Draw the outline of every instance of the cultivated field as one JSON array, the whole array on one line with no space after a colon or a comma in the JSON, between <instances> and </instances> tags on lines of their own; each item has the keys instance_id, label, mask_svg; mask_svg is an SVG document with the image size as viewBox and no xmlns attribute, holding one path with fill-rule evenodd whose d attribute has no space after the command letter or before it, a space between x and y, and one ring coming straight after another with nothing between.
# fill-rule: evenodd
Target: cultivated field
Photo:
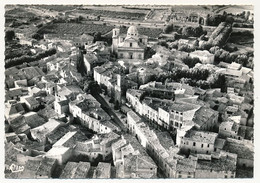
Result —
<instances>
[{"instance_id":1,"label":"cultivated field","mask_svg":"<svg viewBox=\"0 0 260 183\"><path fill-rule=\"evenodd\" d=\"M91 34L97 32L101 32L101 34L104 34L112 30L113 28L113 26L109 26L96 24L86 24L68 23L56 23L54 24L53 24L45 26L38 30L38 33L42 34L46 33L65 34L73 34L80 35L84 33Z\"/></svg>"},{"instance_id":2,"label":"cultivated field","mask_svg":"<svg viewBox=\"0 0 260 183\"><path fill-rule=\"evenodd\" d=\"M31 18L37 16L37 15L31 12L29 12L25 10L22 8L14 8L12 9L11 9L5 12L5 16L17 17L22 18L20 17L27 18Z\"/></svg>"},{"instance_id":3,"label":"cultivated field","mask_svg":"<svg viewBox=\"0 0 260 183\"><path fill-rule=\"evenodd\" d=\"M163 10L155 10L149 19L149 20L160 21L165 21L170 14L171 14L171 11Z\"/></svg>"},{"instance_id":4,"label":"cultivated field","mask_svg":"<svg viewBox=\"0 0 260 183\"><path fill-rule=\"evenodd\" d=\"M105 25L101 24L90 24L92 23L87 24L67 23L57 23L53 24L45 26L38 30L38 33L43 34L49 33L62 34L73 34L80 35L84 33L91 34L95 33L96 32L101 32L101 34L105 34L111 31L114 27L114 26ZM159 35L163 30L159 28L148 28L140 27L139 29L138 27L139 34L143 34L148 36L149 37L153 38L157 38ZM126 33L128 28L129 27L121 27L120 30L121 33Z\"/></svg>"},{"instance_id":5,"label":"cultivated field","mask_svg":"<svg viewBox=\"0 0 260 183\"><path fill-rule=\"evenodd\" d=\"M90 14L90 15L106 17L113 18L117 18L130 19L143 20L146 14L146 13L129 12L127 11L113 11L93 9L85 8L84 9L80 9L76 11L79 13Z\"/></svg>"},{"instance_id":6,"label":"cultivated field","mask_svg":"<svg viewBox=\"0 0 260 183\"><path fill-rule=\"evenodd\" d=\"M52 10L62 12L76 9L76 8L80 6L78 5L65 5L67 6L61 5L37 5L33 7L40 8L50 10Z\"/></svg>"},{"instance_id":7,"label":"cultivated field","mask_svg":"<svg viewBox=\"0 0 260 183\"><path fill-rule=\"evenodd\" d=\"M110 11L123 12L138 13L144 13L144 14L148 13L149 10L139 9L123 8L125 7L119 6L101 6L95 5L97 6L83 6L83 8L86 8L96 10L103 10Z\"/></svg>"},{"instance_id":8,"label":"cultivated field","mask_svg":"<svg viewBox=\"0 0 260 183\"><path fill-rule=\"evenodd\" d=\"M222 8L214 10L218 13L223 14L224 11L228 13L236 14L241 13L244 11L250 11L252 12L254 8L252 7L254 6L240 5L234 5L230 6L226 6Z\"/></svg>"}]
</instances>

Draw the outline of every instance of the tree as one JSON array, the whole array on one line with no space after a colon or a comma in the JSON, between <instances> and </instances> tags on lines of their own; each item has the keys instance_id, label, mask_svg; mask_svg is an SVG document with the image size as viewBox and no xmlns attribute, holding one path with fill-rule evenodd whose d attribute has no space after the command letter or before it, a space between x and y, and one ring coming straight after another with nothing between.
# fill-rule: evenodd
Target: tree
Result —
<instances>
[{"instance_id":1,"label":"tree","mask_svg":"<svg viewBox=\"0 0 260 183\"><path fill-rule=\"evenodd\" d=\"M200 59L195 57L196 58L187 57L183 59L183 61L187 66L188 64L189 68L193 68L197 63L201 63Z\"/></svg>"},{"instance_id":2,"label":"tree","mask_svg":"<svg viewBox=\"0 0 260 183\"><path fill-rule=\"evenodd\" d=\"M43 35L36 33L32 35L32 39L33 38L37 40L43 39Z\"/></svg>"},{"instance_id":3,"label":"tree","mask_svg":"<svg viewBox=\"0 0 260 183\"><path fill-rule=\"evenodd\" d=\"M15 34L13 30L8 30L7 32L6 30L5 37L7 41L9 41L13 40L15 36Z\"/></svg>"},{"instance_id":4,"label":"tree","mask_svg":"<svg viewBox=\"0 0 260 183\"><path fill-rule=\"evenodd\" d=\"M248 20L250 15L250 11L247 11L245 15L245 19Z\"/></svg>"},{"instance_id":5,"label":"tree","mask_svg":"<svg viewBox=\"0 0 260 183\"><path fill-rule=\"evenodd\" d=\"M212 46L212 44L208 41L203 41L199 47L199 49L204 50L209 50Z\"/></svg>"},{"instance_id":6,"label":"tree","mask_svg":"<svg viewBox=\"0 0 260 183\"><path fill-rule=\"evenodd\" d=\"M118 110L119 108L119 102L116 100L114 107L115 110Z\"/></svg>"},{"instance_id":7,"label":"tree","mask_svg":"<svg viewBox=\"0 0 260 183\"><path fill-rule=\"evenodd\" d=\"M209 52L213 54L215 54L217 50L218 51L220 49L219 46L214 46L210 48Z\"/></svg>"},{"instance_id":8,"label":"tree","mask_svg":"<svg viewBox=\"0 0 260 183\"><path fill-rule=\"evenodd\" d=\"M243 54L242 54L238 56L235 61L236 62L243 65L244 66L246 66L248 63L248 59L247 55Z\"/></svg>"},{"instance_id":9,"label":"tree","mask_svg":"<svg viewBox=\"0 0 260 183\"><path fill-rule=\"evenodd\" d=\"M145 59L151 58L156 52L155 50L150 47L147 47L145 51Z\"/></svg>"},{"instance_id":10,"label":"tree","mask_svg":"<svg viewBox=\"0 0 260 183\"><path fill-rule=\"evenodd\" d=\"M188 52L193 51L188 45L184 44L183 44L179 46L178 45L178 50L181 51L183 51Z\"/></svg>"},{"instance_id":11,"label":"tree","mask_svg":"<svg viewBox=\"0 0 260 183\"><path fill-rule=\"evenodd\" d=\"M164 33L168 34L172 32L173 30L173 24L169 24L165 27L164 32Z\"/></svg>"},{"instance_id":12,"label":"tree","mask_svg":"<svg viewBox=\"0 0 260 183\"><path fill-rule=\"evenodd\" d=\"M168 44L164 41L160 41L162 42L158 42L158 45L164 46L164 47L168 48Z\"/></svg>"},{"instance_id":13,"label":"tree","mask_svg":"<svg viewBox=\"0 0 260 183\"><path fill-rule=\"evenodd\" d=\"M101 32L96 32L94 35L94 42L99 41L103 40L102 39Z\"/></svg>"},{"instance_id":14,"label":"tree","mask_svg":"<svg viewBox=\"0 0 260 183\"><path fill-rule=\"evenodd\" d=\"M229 57L230 59L230 53L224 50L223 50L222 54L219 56L219 60L221 60L226 62L230 62Z\"/></svg>"},{"instance_id":15,"label":"tree","mask_svg":"<svg viewBox=\"0 0 260 183\"><path fill-rule=\"evenodd\" d=\"M182 30L182 35L185 37L189 37L194 36L194 32L195 32L193 27L187 26L189 27L184 27Z\"/></svg>"},{"instance_id":16,"label":"tree","mask_svg":"<svg viewBox=\"0 0 260 183\"><path fill-rule=\"evenodd\" d=\"M204 31L203 33L203 29L201 25L197 27L194 29L194 36L197 37L201 37L199 36L203 35Z\"/></svg>"},{"instance_id":17,"label":"tree","mask_svg":"<svg viewBox=\"0 0 260 183\"><path fill-rule=\"evenodd\" d=\"M78 19L80 21L82 21L84 18L81 16L79 16Z\"/></svg>"}]
</instances>

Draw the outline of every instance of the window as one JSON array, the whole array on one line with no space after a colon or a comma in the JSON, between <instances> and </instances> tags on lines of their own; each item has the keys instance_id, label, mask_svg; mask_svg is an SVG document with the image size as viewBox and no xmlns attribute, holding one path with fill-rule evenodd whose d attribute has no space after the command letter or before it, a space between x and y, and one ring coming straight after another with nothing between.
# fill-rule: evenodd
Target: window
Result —
<instances>
[{"instance_id":1,"label":"window","mask_svg":"<svg viewBox=\"0 0 260 183\"><path fill-rule=\"evenodd\" d=\"M130 47L132 47L132 43L130 43Z\"/></svg>"},{"instance_id":2,"label":"window","mask_svg":"<svg viewBox=\"0 0 260 183\"><path fill-rule=\"evenodd\" d=\"M203 148L203 144L201 144L201 148Z\"/></svg>"},{"instance_id":3,"label":"window","mask_svg":"<svg viewBox=\"0 0 260 183\"><path fill-rule=\"evenodd\" d=\"M226 174L225 177L226 178L228 178Z\"/></svg>"},{"instance_id":4,"label":"window","mask_svg":"<svg viewBox=\"0 0 260 183\"><path fill-rule=\"evenodd\" d=\"M173 125L173 121L171 119L170 121L170 125L172 126Z\"/></svg>"},{"instance_id":5,"label":"window","mask_svg":"<svg viewBox=\"0 0 260 183\"><path fill-rule=\"evenodd\" d=\"M141 38L139 39L140 43L142 43L142 39Z\"/></svg>"},{"instance_id":6,"label":"window","mask_svg":"<svg viewBox=\"0 0 260 183\"><path fill-rule=\"evenodd\" d=\"M191 176L187 176L187 178L191 178Z\"/></svg>"},{"instance_id":7,"label":"window","mask_svg":"<svg viewBox=\"0 0 260 183\"><path fill-rule=\"evenodd\" d=\"M178 178L181 178L183 176L179 175L178 174Z\"/></svg>"},{"instance_id":8,"label":"window","mask_svg":"<svg viewBox=\"0 0 260 183\"><path fill-rule=\"evenodd\" d=\"M196 146L196 142L193 142L193 146Z\"/></svg>"},{"instance_id":9,"label":"window","mask_svg":"<svg viewBox=\"0 0 260 183\"><path fill-rule=\"evenodd\" d=\"M189 145L188 141L187 140L186 144Z\"/></svg>"},{"instance_id":10,"label":"window","mask_svg":"<svg viewBox=\"0 0 260 183\"><path fill-rule=\"evenodd\" d=\"M209 143L207 147L210 147L210 145Z\"/></svg>"}]
</instances>

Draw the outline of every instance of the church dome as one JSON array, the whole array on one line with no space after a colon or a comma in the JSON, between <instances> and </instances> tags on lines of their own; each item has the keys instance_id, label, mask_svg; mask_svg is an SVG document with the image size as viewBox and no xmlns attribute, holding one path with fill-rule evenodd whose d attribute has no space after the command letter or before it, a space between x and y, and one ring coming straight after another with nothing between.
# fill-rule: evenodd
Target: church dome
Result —
<instances>
[{"instance_id":1,"label":"church dome","mask_svg":"<svg viewBox=\"0 0 260 183\"><path fill-rule=\"evenodd\" d=\"M137 26L131 26L128 28L127 35L128 36L138 36L138 31L136 27Z\"/></svg>"}]
</instances>

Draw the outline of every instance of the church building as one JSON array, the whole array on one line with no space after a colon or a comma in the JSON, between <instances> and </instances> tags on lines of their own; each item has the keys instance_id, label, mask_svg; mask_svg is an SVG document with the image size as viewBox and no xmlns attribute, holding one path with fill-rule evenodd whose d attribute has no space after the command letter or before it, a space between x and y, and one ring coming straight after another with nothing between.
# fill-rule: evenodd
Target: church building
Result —
<instances>
[{"instance_id":1,"label":"church building","mask_svg":"<svg viewBox=\"0 0 260 183\"><path fill-rule=\"evenodd\" d=\"M148 37L144 35L139 35L138 32L137 28L134 26L130 26L128 29L127 34L120 34L120 29L118 28L113 29L113 33L112 38L113 39L112 46L112 52L116 54L118 58L129 59L144 59L144 55L147 44Z\"/></svg>"}]
</instances>

